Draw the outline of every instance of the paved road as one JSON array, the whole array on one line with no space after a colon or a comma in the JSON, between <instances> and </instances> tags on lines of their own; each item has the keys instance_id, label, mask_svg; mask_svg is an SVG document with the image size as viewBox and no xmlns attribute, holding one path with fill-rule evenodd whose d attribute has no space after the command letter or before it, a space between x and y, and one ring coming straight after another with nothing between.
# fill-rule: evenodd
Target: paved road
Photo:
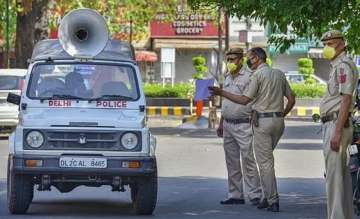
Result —
<instances>
[{"instance_id":1,"label":"paved road","mask_svg":"<svg viewBox=\"0 0 360 219\"><path fill-rule=\"evenodd\" d=\"M265 211L260 211L247 204L242 206L222 206L218 204L221 199L225 197L227 185L223 150L220 139L216 138L214 130L186 130L166 127L152 128L152 132L158 136L158 145L157 152L160 178L158 203L154 218L235 218L254 219L265 218L288 219L304 219L325 218L325 202L323 172L324 168L321 148L320 129L318 125L305 122L288 122L285 134L275 153L276 166L281 202L281 213L269 213ZM7 140L0 140L0 218L119 218L139 218L132 213L129 193L119 193L111 192L109 187L95 188L78 187L73 193L62 194L54 190L50 192L36 192L34 200L29 210L29 214L25 216L9 216L6 207L6 171Z\"/></svg>"}]
</instances>

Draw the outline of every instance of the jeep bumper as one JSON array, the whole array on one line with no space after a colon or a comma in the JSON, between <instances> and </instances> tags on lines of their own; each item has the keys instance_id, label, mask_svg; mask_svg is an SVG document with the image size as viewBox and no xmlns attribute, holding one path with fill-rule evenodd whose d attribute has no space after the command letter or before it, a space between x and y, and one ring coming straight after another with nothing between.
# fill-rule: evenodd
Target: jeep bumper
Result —
<instances>
[{"instance_id":1,"label":"jeep bumper","mask_svg":"<svg viewBox=\"0 0 360 219\"><path fill-rule=\"evenodd\" d=\"M28 155L10 155L9 160L10 168L17 174L44 175L42 174L51 175L96 175L119 176L139 176L150 175L156 172L156 161L155 157L106 157L100 156L107 159L107 168L64 168L60 167L59 162L61 156ZM26 160L42 160L42 166L32 167L26 166ZM126 162L137 162L141 163L138 168L134 168L124 167L123 163Z\"/></svg>"}]
</instances>

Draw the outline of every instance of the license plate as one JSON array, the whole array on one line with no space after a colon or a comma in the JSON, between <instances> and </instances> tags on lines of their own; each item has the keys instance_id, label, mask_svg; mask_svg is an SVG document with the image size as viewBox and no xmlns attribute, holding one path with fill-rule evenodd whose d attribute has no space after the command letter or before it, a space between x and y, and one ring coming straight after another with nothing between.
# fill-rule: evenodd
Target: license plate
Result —
<instances>
[{"instance_id":1,"label":"license plate","mask_svg":"<svg viewBox=\"0 0 360 219\"><path fill-rule=\"evenodd\" d=\"M59 166L62 168L107 168L107 159L105 158L99 158L79 157L70 157L66 156L68 157L61 157L59 161Z\"/></svg>"}]
</instances>

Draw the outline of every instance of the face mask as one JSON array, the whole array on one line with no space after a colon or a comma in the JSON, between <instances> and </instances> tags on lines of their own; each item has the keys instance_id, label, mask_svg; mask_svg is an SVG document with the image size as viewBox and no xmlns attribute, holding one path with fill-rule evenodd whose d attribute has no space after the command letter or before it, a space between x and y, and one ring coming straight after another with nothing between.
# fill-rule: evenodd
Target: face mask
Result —
<instances>
[{"instance_id":1,"label":"face mask","mask_svg":"<svg viewBox=\"0 0 360 219\"><path fill-rule=\"evenodd\" d=\"M247 63L247 66L251 69L253 64L249 58L246 63Z\"/></svg>"},{"instance_id":2,"label":"face mask","mask_svg":"<svg viewBox=\"0 0 360 219\"><path fill-rule=\"evenodd\" d=\"M227 63L227 68L229 73L230 72L232 74L236 74L237 72L236 73L237 67L237 65L233 63Z\"/></svg>"},{"instance_id":3,"label":"face mask","mask_svg":"<svg viewBox=\"0 0 360 219\"><path fill-rule=\"evenodd\" d=\"M333 59L334 58L336 53L335 48L329 46L325 46L323 50L324 59L325 58L329 60Z\"/></svg>"}]
</instances>

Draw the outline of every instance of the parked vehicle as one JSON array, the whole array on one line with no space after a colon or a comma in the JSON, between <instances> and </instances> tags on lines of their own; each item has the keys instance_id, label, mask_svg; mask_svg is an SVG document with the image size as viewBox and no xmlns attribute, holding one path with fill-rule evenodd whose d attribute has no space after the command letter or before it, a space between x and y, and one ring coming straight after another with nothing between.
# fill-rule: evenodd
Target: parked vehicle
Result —
<instances>
[{"instance_id":1,"label":"parked vehicle","mask_svg":"<svg viewBox=\"0 0 360 219\"><path fill-rule=\"evenodd\" d=\"M152 214L156 206L158 179L155 153L156 141L146 125L146 105L139 68L136 62L133 47L128 43L110 39L104 18L95 11L88 9L79 9L71 12L63 18L59 28L59 40L44 40L36 44L31 58L22 96L10 92L7 101L19 105L21 121L9 138L9 146L7 188L8 210L13 214L23 214L27 212L34 195L34 185L40 191L47 191L55 188L63 193L71 192L75 187L82 186L99 187L103 185L110 185L113 192L124 192L129 187L134 210L138 214Z\"/></svg>"},{"instance_id":2,"label":"parked vehicle","mask_svg":"<svg viewBox=\"0 0 360 219\"><path fill-rule=\"evenodd\" d=\"M359 217L360 213L360 152L359 154L360 148L360 118L356 117L353 121L354 132L353 133L353 139L352 143L348 148L348 149L350 156L350 161L349 163L352 180L353 198L354 208L355 212Z\"/></svg>"},{"instance_id":3,"label":"parked vehicle","mask_svg":"<svg viewBox=\"0 0 360 219\"><path fill-rule=\"evenodd\" d=\"M297 71L289 71L285 73L285 75L288 81L292 83L304 83L305 81L304 76ZM312 74L311 77L319 84L326 85L326 82L322 79L316 75L314 74Z\"/></svg>"},{"instance_id":4,"label":"parked vehicle","mask_svg":"<svg viewBox=\"0 0 360 219\"><path fill-rule=\"evenodd\" d=\"M22 87L24 83L25 76L27 72L27 69L0 69L0 132L2 133L7 132L11 132L16 126L18 122L18 106L15 105L6 101L9 92L20 94Z\"/></svg>"}]
</instances>

